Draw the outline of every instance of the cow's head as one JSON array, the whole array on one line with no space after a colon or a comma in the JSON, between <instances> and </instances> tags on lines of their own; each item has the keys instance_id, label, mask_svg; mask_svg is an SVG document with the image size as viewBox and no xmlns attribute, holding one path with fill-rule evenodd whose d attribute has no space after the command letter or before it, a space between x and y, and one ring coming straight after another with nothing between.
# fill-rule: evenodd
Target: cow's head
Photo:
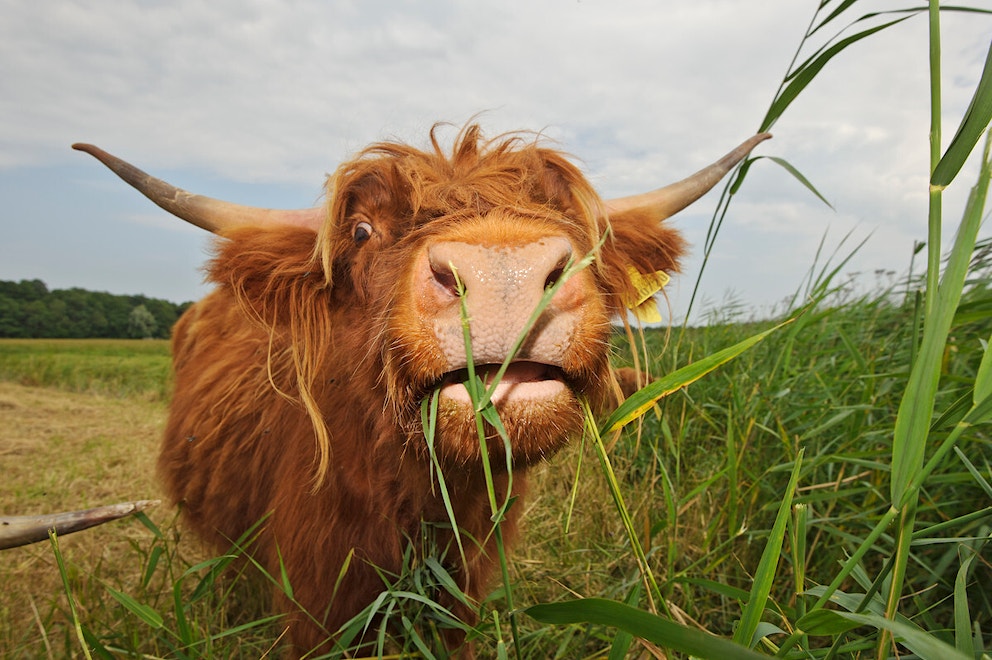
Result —
<instances>
[{"instance_id":1,"label":"cow's head","mask_svg":"<svg viewBox=\"0 0 992 660\"><path fill-rule=\"evenodd\" d=\"M387 395L382 407L371 414L391 409L410 438L419 434L420 400L439 389L438 448L448 461L462 463L479 459L475 414L465 386L469 362L462 320L467 318L474 369L489 380L523 337L492 397L513 446L514 461L528 463L553 453L583 425L579 397L602 403L613 389L607 357L610 322L637 298L637 275L676 272L685 245L678 231L661 222L706 192L766 135L756 136L720 161L679 183L641 196L602 201L585 178L561 153L540 146L535 136L517 134L486 141L474 124L462 130L449 154L431 133L431 148L425 151L392 142L371 146L329 177L326 208L284 212L247 208L184 193L91 146L76 145L94 155L163 208L188 221L234 239L263 227L294 225L316 232L308 265L325 293L322 304L359 307L368 322L350 330L364 336L369 350L354 360L375 360ZM326 326L291 317L299 305L283 305L285 311L263 316L275 332L289 331L297 349L295 366L301 396L318 428L326 418L309 395L326 353L317 346L328 341ZM546 306L536 320L530 317L543 298Z\"/></svg>"},{"instance_id":2,"label":"cow's head","mask_svg":"<svg viewBox=\"0 0 992 660\"><path fill-rule=\"evenodd\" d=\"M654 223L623 232L638 235L635 245L611 235L603 204L582 174L559 153L539 146L532 137L511 136L485 142L474 125L460 133L451 152L445 153L434 138L429 152L398 144L376 145L341 167L330 180L328 217L321 225L316 250L329 286L351 291L355 302L379 317L369 338L382 364L390 404L409 425L419 419L419 401L439 387L438 445L447 458L465 462L479 457L474 409L465 386L469 359L462 319L469 320L471 354L476 372L490 378L524 336L493 397L518 462L529 462L553 453L583 422L577 395L602 399L609 380L608 350L609 322L631 295L627 264L649 271L675 271L684 245L676 230ZM545 308L525 337L529 320L547 290L557 284ZM612 224L637 222L638 218L621 214ZM492 451L503 453L497 442Z\"/></svg>"}]
</instances>

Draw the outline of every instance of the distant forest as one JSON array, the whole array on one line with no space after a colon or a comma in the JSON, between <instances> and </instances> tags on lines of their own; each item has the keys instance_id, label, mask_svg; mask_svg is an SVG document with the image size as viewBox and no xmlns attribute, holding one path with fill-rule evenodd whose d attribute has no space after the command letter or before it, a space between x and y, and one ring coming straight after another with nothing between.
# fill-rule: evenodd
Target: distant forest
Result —
<instances>
[{"instance_id":1,"label":"distant forest","mask_svg":"<svg viewBox=\"0 0 992 660\"><path fill-rule=\"evenodd\" d=\"M102 292L94 292L79 288L49 290L42 280L0 281L0 337L7 338L168 338L174 323L192 302L177 304L165 300L149 298L141 295L118 295Z\"/></svg>"}]
</instances>

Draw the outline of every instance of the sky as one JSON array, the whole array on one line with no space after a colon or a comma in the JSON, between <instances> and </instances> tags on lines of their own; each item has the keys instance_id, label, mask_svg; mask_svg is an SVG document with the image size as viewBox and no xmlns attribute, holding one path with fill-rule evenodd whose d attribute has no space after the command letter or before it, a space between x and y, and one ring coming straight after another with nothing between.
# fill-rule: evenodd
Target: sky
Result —
<instances>
[{"instance_id":1,"label":"sky","mask_svg":"<svg viewBox=\"0 0 992 660\"><path fill-rule=\"evenodd\" d=\"M51 289L74 287L187 301L206 294L202 266L209 257L210 236L162 212L70 144L89 141L182 188L244 204L282 208L310 207L320 202L325 175L369 143L389 138L424 146L433 123L478 121L489 135L517 129L541 131L553 146L569 153L605 199L646 191L682 178L721 156L756 131L816 10L816 0L550 0L511 1L121 0L117 2L0 0L0 280L43 279ZM831 204L827 206L770 159L758 160L731 206L701 278L702 248L718 196L710 194L672 219L694 246L681 274L667 288L675 321L684 318L697 278L700 287L691 320L730 309L747 317L766 317L802 288L808 274L832 254L836 264L861 243L842 275L868 290L906 274L915 242L926 240L929 111L927 21L922 14L853 45L830 62L772 129L775 136L754 153L784 159L804 174ZM945 146L969 103L992 39L992 16L945 14L941 20ZM975 158L945 195L945 244L951 240L975 171ZM890 1L861 0L813 40L814 47L868 11L908 6Z\"/></svg>"}]
</instances>

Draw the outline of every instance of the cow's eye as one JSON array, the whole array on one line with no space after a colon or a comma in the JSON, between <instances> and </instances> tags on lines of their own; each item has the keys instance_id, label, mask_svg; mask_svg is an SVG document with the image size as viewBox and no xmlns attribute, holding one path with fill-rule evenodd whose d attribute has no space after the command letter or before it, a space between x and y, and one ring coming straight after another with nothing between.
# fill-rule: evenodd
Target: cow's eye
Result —
<instances>
[{"instance_id":1,"label":"cow's eye","mask_svg":"<svg viewBox=\"0 0 992 660\"><path fill-rule=\"evenodd\" d=\"M353 239L356 245L361 245L371 237L373 230L372 226L367 222L362 221L356 224L353 230Z\"/></svg>"}]
</instances>

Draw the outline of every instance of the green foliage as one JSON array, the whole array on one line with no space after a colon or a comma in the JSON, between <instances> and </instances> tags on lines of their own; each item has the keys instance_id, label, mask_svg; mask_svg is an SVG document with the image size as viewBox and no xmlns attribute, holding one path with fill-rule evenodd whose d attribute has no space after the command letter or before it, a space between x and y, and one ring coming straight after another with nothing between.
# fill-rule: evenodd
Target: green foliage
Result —
<instances>
[{"instance_id":1,"label":"green foliage","mask_svg":"<svg viewBox=\"0 0 992 660\"><path fill-rule=\"evenodd\" d=\"M80 649L84 658L150 657L195 658L262 657L279 649L281 615L265 616L258 612L266 600L259 589L272 578L260 571L246 553L257 533L257 527L249 530L233 544L230 551L219 557L192 563L179 552L180 532L174 521L164 530L142 514L138 517L153 536L145 546L132 542L132 553L129 557L141 567L141 583L123 586L74 572L55 535L51 535L51 544L61 577L69 621L77 642L71 644L67 639L66 648ZM14 657L20 657L15 648L7 650Z\"/></svg>"},{"instance_id":2,"label":"green foliage","mask_svg":"<svg viewBox=\"0 0 992 660\"><path fill-rule=\"evenodd\" d=\"M728 636L738 630L757 589L767 594L757 639L770 652L797 646L814 658L873 647L880 639L851 621L893 631L907 648L961 644L964 631L987 630L992 609L992 573L988 569L992 512L988 409L972 388L985 360L984 346L992 327L992 314L968 314L965 321L952 324L940 364L940 383L932 402L937 412L929 429L923 464L910 471L907 488L923 498L908 536L910 566L902 589L900 614L886 617L886 593L900 539L892 536L901 513L889 504L895 421L904 392L921 320L914 298L902 286L852 300L828 279L812 285L818 300L787 327L681 392L661 401L659 415L645 414L639 432L617 445L612 457L628 493L642 493L644 505L627 513L651 531L646 549L664 596L711 632ZM685 331L681 351L705 356L756 331L745 324L717 324ZM781 537L782 504L793 490L788 477L798 471L800 478L776 571L762 574L763 554ZM992 279L973 277L960 305L976 310L992 302ZM857 614L866 610L875 618L824 619L827 605ZM665 333L648 331L649 354L660 355ZM671 351L650 365L655 374L672 370ZM968 632L977 649L990 642L979 633ZM975 562L984 560L986 568L975 570ZM975 262L975 274L988 267Z\"/></svg>"},{"instance_id":3,"label":"green foliage","mask_svg":"<svg viewBox=\"0 0 992 660\"><path fill-rule=\"evenodd\" d=\"M992 48L987 55L985 66L974 96L962 120L957 133L941 159L935 167L931 179L931 185L940 188L946 187L958 174L966 159L981 138L992 119Z\"/></svg>"},{"instance_id":4,"label":"green foliage","mask_svg":"<svg viewBox=\"0 0 992 660\"><path fill-rule=\"evenodd\" d=\"M129 315L128 323L130 336L134 338L150 339L154 337L157 329L157 323L155 318L144 305L139 305L134 307Z\"/></svg>"},{"instance_id":5,"label":"green foliage","mask_svg":"<svg viewBox=\"0 0 992 660\"><path fill-rule=\"evenodd\" d=\"M960 448L965 444L980 457L989 451L984 426L992 417L990 350L983 338L988 332L985 298L970 302L971 320L987 322L978 332L981 350L969 350L967 371L947 371L948 351L956 346L951 333L964 293L992 171L988 148L943 274L939 278L940 189L951 180L988 126L990 115L990 79L987 66L971 106L943 160L931 191L928 265L923 314L916 303L893 305L888 294L853 305L850 311L877 310L869 319L881 321L894 312L907 317L909 332L888 326L902 359L887 369L878 369L890 356L871 358L854 338L857 329L831 326L833 341L839 344L826 365L808 364L803 372L793 372L794 364L822 353L795 350L801 335L809 332L813 323L843 317L829 303L835 268L814 284L814 302L789 330L752 353L778 343L777 352L742 373L731 367L722 371L737 376L726 387L726 398L697 396L681 403L665 402L657 436L645 420L640 439L657 437L640 470L663 473L669 524L688 503L676 502L673 493L683 492L657 443L666 439L678 476L687 453L679 438L700 438L690 432L694 420L708 420L724 443L726 459L716 474L688 492L694 497L726 482L720 509L707 517L704 559L708 566L727 565L719 539L724 516L730 534L744 534L743 521L767 520L773 502L780 502L773 527L755 536L764 548L755 571L741 575L740 612L728 609L737 643L752 646L759 643L778 656L825 657L873 649L878 659L900 654L899 645L923 657L971 657L984 646L980 627L988 622L975 611L989 612L987 589L980 591L981 611L969 606L969 592L960 579L972 561L964 560L956 572L946 549L936 562L922 546L922 534L960 525L958 536L943 540L937 534L927 546L966 544L971 557L980 556L991 537L989 507L974 507L987 494L987 482ZM759 130L767 130L828 62L846 48L927 8L896 10L906 15L842 37L843 30L799 64L799 53L812 35L851 8L856 0L837 3L823 21L818 18L831 2L821 1L798 52ZM753 432L776 439L791 461L761 474L740 448L754 445ZM734 583L691 574L693 562L680 582L677 543L672 541L660 570L669 577L667 598L673 585ZM730 202L754 160L748 160L728 184L710 227L704 253L708 256ZM800 477L818 490L834 482L834 489L807 499L799 495L791 533L793 552L782 552L790 503ZM830 546L844 548L846 555L827 551L830 563L820 566L807 546L810 526ZM938 3L930 2L931 56L939 62ZM668 634L664 644L675 651L722 658L727 652L702 652ZM753 479L765 506L758 512L741 496L741 485ZM637 614L610 624L654 642L658 638L633 630ZM939 127L939 68L934 68L934 124ZM815 392L820 400L804 409L796 393ZM865 592L845 595L839 587L853 579ZM864 498L846 520L837 516L854 498ZM778 162L822 199L818 191L789 164ZM640 543L626 523L631 550L640 558ZM779 408L780 397L790 408L767 419L762 410ZM932 168L938 168L940 141L938 130L930 137L936 148ZM791 575L780 575L779 557L792 560ZM632 518L621 499L614 497L620 518ZM827 506L827 516L810 518L810 508ZM987 281L970 279L971 287L988 291ZM826 610L829 602L848 608L847 614ZM884 394L886 416L879 418L879 394ZM681 420L678 432L664 423L665 418ZM577 617L572 622L602 623L602 619ZM787 581L796 585L792 595L780 590ZM853 636L857 624L875 631ZM851 25L881 16L867 13ZM664 373L680 366L677 362L657 369ZM853 476L867 488L847 486ZM649 573L643 578L650 588L657 578ZM824 589L809 583L818 579L830 583ZM787 486L780 479L787 471L793 476ZM684 329L676 348L681 349L688 330ZM690 355L698 353L698 344L690 343ZM745 556L733 560L752 567Z\"/></svg>"},{"instance_id":6,"label":"green foliage","mask_svg":"<svg viewBox=\"0 0 992 660\"><path fill-rule=\"evenodd\" d=\"M765 657L726 640L709 635L702 631L678 625L670 621L624 604L602 599L590 598L559 603L535 605L527 610L527 614L541 621L556 624L570 624L588 622L621 628L641 638L664 647L677 647L698 657L715 658L736 658L751 660Z\"/></svg>"},{"instance_id":7,"label":"green foliage","mask_svg":"<svg viewBox=\"0 0 992 660\"><path fill-rule=\"evenodd\" d=\"M106 394L114 396L136 396L149 399L167 400L170 389L171 362L168 342L164 340L145 341L127 340L38 340L0 339L0 379L31 386L53 387L70 391Z\"/></svg>"},{"instance_id":8,"label":"green foliage","mask_svg":"<svg viewBox=\"0 0 992 660\"><path fill-rule=\"evenodd\" d=\"M20 282L0 281L0 338L122 338L143 337L168 338L172 327L179 317L191 303L176 304L165 300L148 298L141 295L118 295L102 292L93 292L78 288L49 290L42 280L21 280Z\"/></svg>"},{"instance_id":9,"label":"green foliage","mask_svg":"<svg viewBox=\"0 0 992 660\"><path fill-rule=\"evenodd\" d=\"M757 594L754 655L783 651L783 657L850 657L871 652L879 627L888 626L909 650L937 649L954 658L948 647L990 649L992 530L992 437L987 420L965 425L954 452L944 452L923 482L901 615L885 619L885 583L896 547L888 495L894 425L921 316L904 285L850 300L845 288L827 279L810 284L818 301L785 326L704 377L658 401L660 416L650 409L609 450L608 459L621 500L580 501L607 518L627 517L643 551L637 560L626 532L610 533L578 518L572 522L581 552L569 551L562 521L555 519L535 534L551 544L533 569L534 558L508 564L508 581L515 603L529 615L518 618L516 636L510 631L504 584L481 606L481 621L470 633L482 657L512 656L572 658L607 652L622 629L634 637L630 653L640 653L642 641L663 645L673 656L744 657L744 648L729 646L745 610ZM134 544L134 556L114 558L142 567L140 583L103 583L93 577L70 581L80 627L91 649L103 648L109 656L225 657L262 654L279 639L279 620L266 617L259 582L293 594L278 576L250 580L244 592L219 579L240 550L208 563L189 562L181 557L173 529ZM446 594L458 599L458 589L427 547L409 556L400 576L384 575L383 596L347 627L352 649L361 641L443 658L438 632L458 624L438 602ZM941 443L965 420L992 326L992 313L971 315L950 327L930 435ZM715 323L687 331L678 352L706 357L766 330L765 324ZM973 310L992 304L991 262L977 250L970 283L959 304ZM647 330L651 373L671 373L674 350L663 351L666 331ZM583 600L557 585L600 572L595 547L616 561L604 581L580 590ZM644 595L642 569L650 572L662 597L653 609ZM121 352L157 344L164 359L165 342L117 341ZM791 519L782 521L783 497L794 490ZM856 559L839 586L831 585L851 556ZM89 342L67 342L66 352L85 352ZM588 470L576 480L605 479L602 470ZM929 462L938 452L931 446L924 457ZM564 473L576 469L562 456ZM373 611L388 618L369 622ZM532 511L525 525L538 524ZM259 576L255 565L243 570Z\"/></svg>"}]
</instances>

